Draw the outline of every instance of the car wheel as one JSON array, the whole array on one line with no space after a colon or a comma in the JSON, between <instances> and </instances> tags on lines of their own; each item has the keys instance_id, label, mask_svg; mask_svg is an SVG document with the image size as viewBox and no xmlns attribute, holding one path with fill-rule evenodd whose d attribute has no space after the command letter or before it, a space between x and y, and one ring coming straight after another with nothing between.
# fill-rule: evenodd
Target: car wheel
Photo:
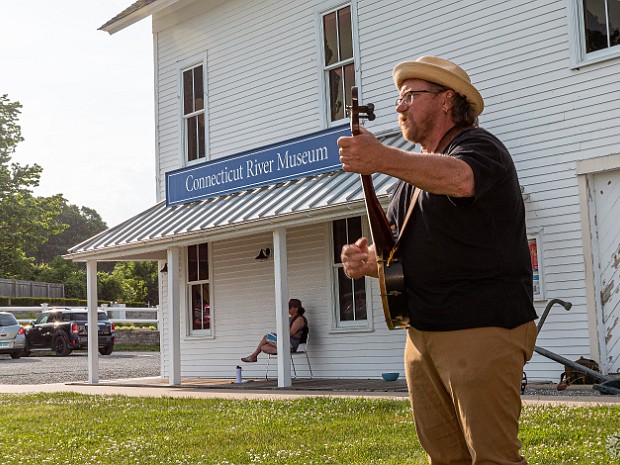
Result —
<instances>
[{"instance_id":1,"label":"car wheel","mask_svg":"<svg viewBox=\"0 0 620 465\"><path fill-rule=\"evenodd\" d=\"M22 350L18 350L20 351L15 351L10 353L11 358L14 359L19 359L22 355Z\"/></svg>"},{"instance_id":2,"label":"car wheel","mask_svg":"<svg viewBox=\"0 0 620 465\"><path fill-rule=\"evenodd\" d=\"M54 341L53 349L57 356L66 356L70 354L71 350L69 347L67 337L63 335L58 335Z\"/></svg>"},{"instance_id":3,"label":"car wheel","mask_svg":"<svg viewBox=\"0 0 620 465\"><path fill-rule=\"evenodd\" d=\"M114 344L109 344L109 345L102 347L104 348L99 348L99 353L102 355L108 355L112 354L114 348Z\"/></svg>"}]
</instances>

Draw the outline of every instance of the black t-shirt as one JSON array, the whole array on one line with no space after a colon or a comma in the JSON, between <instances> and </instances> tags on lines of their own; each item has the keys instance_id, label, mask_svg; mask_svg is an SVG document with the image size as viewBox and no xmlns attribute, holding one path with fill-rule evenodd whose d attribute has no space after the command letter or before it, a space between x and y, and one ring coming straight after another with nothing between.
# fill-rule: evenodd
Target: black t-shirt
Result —
<instances>
[{"instance_id":1,"label":"black t-shirt","mask_svg":"<svg viewBox=\"0 0 620 465\"><path fill-rule=\"evenodd\" d=\"M449 144L444 153L463 160L472 168L475 180L475 195L471 198L452 198L422 191L400 244L399 251L405 275L407 296L412 326L420 330L452 330L491 326L512 328L536 318L533 302L531 262L525 227L525 211L515 167L507 148L490 133L480 128L465 130ZM401 181L388 208L388 219L391 224L402 225L414 187Z\"/></svg>"}]
</instances>

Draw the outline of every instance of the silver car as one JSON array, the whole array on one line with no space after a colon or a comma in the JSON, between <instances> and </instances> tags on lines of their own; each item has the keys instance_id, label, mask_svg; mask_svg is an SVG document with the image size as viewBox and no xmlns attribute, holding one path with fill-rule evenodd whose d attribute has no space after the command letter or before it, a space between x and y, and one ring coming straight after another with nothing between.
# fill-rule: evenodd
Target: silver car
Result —
<instances>
[{"instance_id":1,"label":"silver car","mask_svg":"<svg viewBox=\"0 0 620 465\"><path fill-rule=\"evenodd\" d=\"M0 312L0 354L10 354L13 359L16 359L21 357L26 348L26 339L24 329L18 322L13 314L4 312Z\"/></svg>"}]
</instances>

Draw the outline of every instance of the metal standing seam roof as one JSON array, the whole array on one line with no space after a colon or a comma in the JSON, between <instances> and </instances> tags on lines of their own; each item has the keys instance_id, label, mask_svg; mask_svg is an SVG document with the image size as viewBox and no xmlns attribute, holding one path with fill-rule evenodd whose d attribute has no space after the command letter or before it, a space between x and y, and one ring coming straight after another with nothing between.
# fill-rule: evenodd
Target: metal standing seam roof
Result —
<instances>
[{"instance_id":1,"label":"metal standing seam roof","mask_svg":"<svg viewBox=\"0 0 620 465\"><path fill-rule=\"evenodd\" d=\"M337 171L203 200L181 205L169 207L162 201L143 212L69 249L65 258L79 259L86 255L93 258L100 254L131 249L164 243L169 244L171 240L199 235L204 240L212 233L230 230L245 225L270 225L278 218L284 227L288 218L291 224L310 213L355 204L361 206L364 199L359 174ZM396 179L383 174L374 174L373 181L377 196L386 199ZM380 138L384 144L402 148L413 148L411 144L398 134Z\"/></svg>"}]
</instances>

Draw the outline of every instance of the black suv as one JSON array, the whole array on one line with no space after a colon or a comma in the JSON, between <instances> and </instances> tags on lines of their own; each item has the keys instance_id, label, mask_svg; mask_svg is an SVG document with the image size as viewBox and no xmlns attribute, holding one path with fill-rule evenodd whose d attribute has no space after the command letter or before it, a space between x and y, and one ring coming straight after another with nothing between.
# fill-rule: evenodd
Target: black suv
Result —
<instances>
[{"instance_id":1,"label":"black suv","mask_svg":"<svg viewBox=\"0 0 620 465\"><path fill-rule=\"evenodd\" d=\"M87 309L51 308L42 312L42 314L26 328L26 334L27 348L24 355L29 355L32 350L45 349L51 349L59 356L67 356L75 349L86 349L88 344L88 338ZM98 349L101 355L109 355L113 352L115 340L114 325L104 311L98 311Z\"/></svg>"}]
</instances>

